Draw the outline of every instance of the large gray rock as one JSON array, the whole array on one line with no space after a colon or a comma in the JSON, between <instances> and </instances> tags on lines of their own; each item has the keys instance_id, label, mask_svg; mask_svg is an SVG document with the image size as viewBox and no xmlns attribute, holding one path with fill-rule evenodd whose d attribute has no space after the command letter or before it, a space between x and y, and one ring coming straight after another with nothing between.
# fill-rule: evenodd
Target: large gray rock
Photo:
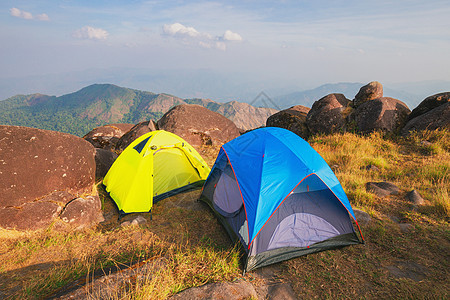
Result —
<instances>
[{"instance_id":1,"label":"large gray rock","mask_svg":"<svg viewBox=\"0 0 450 300\"><path fill-rule=\"evenodd\" d=\"M374 81L362 87L361 88L355 97L353 101L353 105L355 108L368 101L383 97L383 88L382 84L376 81Z\"/></svg>"},{"instance_id":2,"label":"large gray rock","mask_svg":"<svg viewBox=\"0 0 450 300\"><path fill-rule=\"evenodd\" d=\"M101 206L101 202L98 196L86 196L88 197L79 198L75 199L67 204L60 216L61 220L67 224L74 229L82 229L94 225L98 224L104 220L102 213Z\"/></svg>"},{"instance_id":3,"label":"large gray rock","mask_svg":"<svg viewBox=\"0 0 450 300\"><path fill-rule=\"evenodd\" d=\"M15 207L8 207L0 209L0 226L7 229L26 230L35 230L48 227L58 216L62 209L58 204L45 201L41 201L37 202L32 202L21 205L19 209Z\"/></svg>"},{"instance_id":4,"label":"large gray rock","mask_svg":"<svg viewBox=\"0 0 450 300\"><path fill-rule=\"evenodd\" d=\"M126 267L122 264L111 267L106 267L102 268L102 273L98 274L91 274L87 280L81 280L71 285L66 290L62 289L56 295L52 295L52 299L68 300L77 299L125 299L130 298L130 288L141 287L151 281L154 274L158 274L158 272L165 272L168 263L166 259L160 257L153 259L149 259L129 267Z\"/></svg>"},{"instance_id":5,"label":"large gray rock","mask_svg":"<svg viewBox=\"0 0 450 300\"><path fill-rule=\"evenodd\" d=\"M369 224L372 219L370 215L368 213L358 209L353 209L357 222L361 225L365 225Z\"/></svg>"},{"instance_id":6,"label":"large gray rock","mask_svg":"<svg viewBox=\"0 0 450 300\"><path fill-rule=\"evenodd\" d=\"M388 182L369 182L367 183L366 184L366 190L382 198L387 196L390 195L395 195L399 194L399 189L395 184Z\"/></svg>"},{"instance_id":7,"label":"large gray rock","mask_svg":"<svg viewBox=\"0 0 450 300\"><path fill-rule=\"evenodd\" d=\"M93 190L95 175L94 147L86 141L78 137L68 134L38 129L15 126L6 126L0 125L0 226L6 228L29 229L37 229L49 225L58 215L61 210L67 203L81 195L89 195Z\"/></svg>"},{"instance_id":8,"label":"large gray rock","mask_svg":"<svg viewBox=\"0 0 450 300\"><path fill-rule=\"evenodd\" d=\"M209 299L237 300L246 299L257 299L257 294L255 289L251 283L241 280L233 282L220 282L207 284L203 286L199 287L191 288L183 291L169 298L173 300L186 300Z\"/></svg>"},{"instance_id":9,"label":"large gray rock","mask_svg":"<svg viewBox=\"0 0 450 300\"><path fill-rule=\"evenodd\" d=\"M398 133L405 124L410 111L406 104L399 100L388 97L382 97L363 103L354 111L353 116L356 122L357 129L363 133L367 133L379 130L395 133Z\"/></svg>"},{"instance_id":10,"label":"large gray rock","mask_svg":"<svg viewBox=\"0 0 450 300\"><path fill-rule=\"evenodd\" d=\"M105 176L118 156L116 153L103 149L97 148L96 147L95 152L96 171L95 174L96 180L99 180Z\"/></svg>"},{"instance_id":11,"label":"large gray rock","mask_svg":"<svg viewBox=\"0 0 450 300\"><path fill-rule=\"evenodd\" d=\"M314 103L310 111L308 112L306 120L307 125L311 134L318 134L322 133L329 134L345 130L346 124L346 113L351 102L351 101L342 94L329 94Z\"/></svg>"},{"instance_id":12,"label":"large gray rock","mask_svg":"<svg viewBox=\"0 0 450 300\"><path fill-rule=\"evenodd\" d=\"M198 105L194 105L182 104L174 107L165 114L158 122L158 128L164 130L171 132L181 137L193 146L210 145L221 145L239 136L240 134L239 130L233 122L220 114Z\"/></svg>"},{"instance_id":13,"label":"large gray rock","mask_svg":"<svg viewBox=\"0 0 450 300\"><path fill-rule=\"evenodd\" d=\"M416 189L412 190L406 194L406 199L415 207L420 206L425 204L425 200L422 197Z\"/></svg>"},{"instance_id":14,"label":"large gray rock","mask_svg":"<svg viewBox=\"0 0 450 300\"><path fill-rule=\"evenodd\" d=\"M150 120L149 121L145 121L137 124L133 126L130 130L120 137L120 138L116 144L115 149L121 151L122 151L135 140L141 136L149 132L154 131L156 130L156 126L154 121Z\"/></svg>"},{"instance_id":15,"label":"large gray rock","mask_svg":"<svg viewBox=\"0 0 450 300\"><path fill-rule=\"evenodd\" d=\"M123 135L131 129L135 125L131 124L111 124L96 128L87 133L83 138L92 144L96 148L100 148L108 150L114 149L116 144Z\"/></svg>"},{"instance_id":16,"label":"large gray rock","mask_svg":"<svg viewBox=\"0 0 450 300\"><path fill-rule=\"evenodd\" d=\"M281 111L274 114L269 117L266 122L266 127L278 127L287 129L295 133L301 137L307 139L309 135L309 131L306 122L306 117L310 109L307 107L301 105L297 105Z\"/></svg>"},{"instance_id":17,"label":"large gray rock","mask_svg":"<svg viewBox=\"0 0 450 300\"><path fill-rule=\"evenodd\" d=\"M439 93L428 97L423 100L416 108L414 108L409 116L408 120L411 120L417 117L427 113L436 108L440 106L450 102L450 92L442 92L444 93Z\"/></svg>"},{"instance_id":18,"label":"large gray rock","mask_svg":"<svg viewBox=\"0 0 450 300\"><path fill-rule=\"evenodd\" d=\"M410 120L404 127L401 132L405 137L414 131L430 130L443 129L450 129L450 101L433 109Z\"/></svg>"}]
</instances>

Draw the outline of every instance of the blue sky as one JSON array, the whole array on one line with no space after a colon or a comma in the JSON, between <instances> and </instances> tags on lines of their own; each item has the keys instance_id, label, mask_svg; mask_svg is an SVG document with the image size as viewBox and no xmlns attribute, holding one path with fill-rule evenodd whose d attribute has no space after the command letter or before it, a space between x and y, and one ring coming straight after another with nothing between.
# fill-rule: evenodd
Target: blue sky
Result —
<instances>
[{"instance_id":1,"label":"blue sky","mask_svg":"<svg viewBox=\"0 0 450 300\"><path fill-rule=\"evenodd\" d=\"M205 69L228 73L246 73L256 81L293 84L306 88L329 82L368 82L375 80L382 82L399 82L429 80L450 80L450 1L432 0L428 1L360 0L308 1L182 1L104 0L100 1L42 0L1 0L0 5L0 78L53 74L99 68L129 67L153 70L160 69Z\"/></svg>"}]
</instances>

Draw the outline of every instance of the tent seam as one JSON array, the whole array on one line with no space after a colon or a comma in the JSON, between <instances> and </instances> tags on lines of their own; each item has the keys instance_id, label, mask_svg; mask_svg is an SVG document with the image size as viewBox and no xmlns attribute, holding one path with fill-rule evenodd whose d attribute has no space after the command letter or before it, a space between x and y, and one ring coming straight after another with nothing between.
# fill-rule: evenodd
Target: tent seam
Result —
<instances>
[{"instance_id":1,"label":"tent seam","mask_svg":"<svg viewBox=\"0 0 450 300\"><path fill-rule=\"evenodd\" d=\"M249 223L247 214L247 210L245 204L245 203L242 192L241 191L240 185L237 178L236 174L234 170L234 168L228 155L226 151L222 145L221 149L222 148L225 154L226 155L234 174L236 181L237 184L241 195L243 206L244 204L244 208L247 222L247 226L248 240L250 240ZM249 242L248 249L250 249L251 242L250 244Z\"/></svg>"}]
</instances>

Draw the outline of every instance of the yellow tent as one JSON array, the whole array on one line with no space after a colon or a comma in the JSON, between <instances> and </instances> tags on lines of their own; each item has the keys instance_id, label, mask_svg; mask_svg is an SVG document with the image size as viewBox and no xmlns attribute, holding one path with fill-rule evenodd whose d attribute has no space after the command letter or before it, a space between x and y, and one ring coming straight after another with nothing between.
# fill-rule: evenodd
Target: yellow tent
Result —
<instances>
[{"instance_id":1,"label":"yellow tent","mask_svg":"<svg viewBox=\"0 0 450 300\"><path fill-rule=\"evenodd\" d=\"M141 136L130 144L118 157L104 178L103 183L112 198L116 203L121 213L142 212L147 212L151 211L153 203L178 193L194 188L201 187L208 176L210 169L196 150L179 136L166 131L160 130L150 132Z\"/></svg>"}]
</instances>

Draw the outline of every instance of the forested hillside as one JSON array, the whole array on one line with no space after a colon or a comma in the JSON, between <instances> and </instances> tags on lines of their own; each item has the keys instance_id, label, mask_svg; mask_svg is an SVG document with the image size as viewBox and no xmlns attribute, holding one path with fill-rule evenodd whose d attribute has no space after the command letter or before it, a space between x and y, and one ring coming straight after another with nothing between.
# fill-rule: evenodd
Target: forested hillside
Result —
<instances>
[{"instance_id":1,"label":"forested hillside","mask_svg":"<svg viewBox=\"0 0 450 300\"><path fill-rule=\"evenodd\" d=\"M32 127L70 133L75 135L82 136L97 126L114 123L128 123L135 124L149 119L157 120L172 107L181 104L197 104L218 112L232 120L236 117L238 128L249 129L265 125L266 118L277 111L273 109L254 107L248 104L234 101L227 103L220 103L207 99L183 99L167 94L160 94L120 87L109 84L94 84L76 92L58 97L38 94L15 96L0 102L0 124ZM253 115L249 118L244 118L243 115Z\"/></svg>"}]
</instances>

